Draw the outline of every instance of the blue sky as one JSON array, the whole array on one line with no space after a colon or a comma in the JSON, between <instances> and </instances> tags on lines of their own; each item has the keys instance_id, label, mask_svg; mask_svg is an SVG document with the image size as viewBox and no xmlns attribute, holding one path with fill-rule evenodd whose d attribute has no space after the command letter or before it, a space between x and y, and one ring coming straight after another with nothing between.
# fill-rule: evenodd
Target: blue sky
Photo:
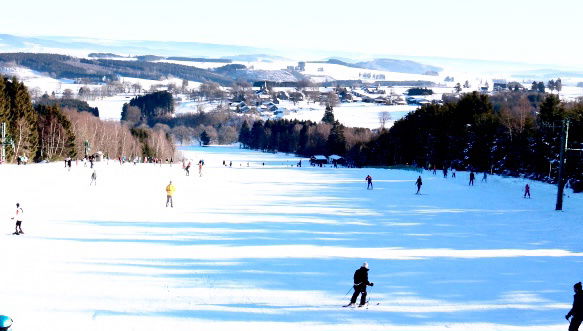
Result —
<instances>
[{"instance_id":1,"label":"blue sky","mask_svg":"<svg viewBox=\"0 0 583 331\"><path fill-rule=\"evenodd\" d=\"M72 36L120 40L163 40L205 42L282 49L328 50L351 51L372 55L440 56L462 58L519 61L535 63L582 64L579 37L583 27L579 16L583 9L583 1L570 0L540 1L513 0L467 1L446 0L384 1L305 0L283 1L248 0L241 1L229 0L197 1L166 0L162 1L111 0L89 1L68 0L36 1L12 1L3 5L5 12L0 23L0 33L33 36Z\"/></svg>"}]
</instances>

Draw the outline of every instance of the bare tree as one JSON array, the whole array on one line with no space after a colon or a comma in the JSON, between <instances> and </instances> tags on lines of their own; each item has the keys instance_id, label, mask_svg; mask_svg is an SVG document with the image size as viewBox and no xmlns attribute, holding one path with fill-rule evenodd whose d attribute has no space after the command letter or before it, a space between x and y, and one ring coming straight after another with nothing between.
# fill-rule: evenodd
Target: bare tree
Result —
<instances>
[{"instance_id":1,"label":"bare tree","mask_svg":"<svg viewBox=\"0 0 583 331\"><path fill-rule=\"evenodd\" d=\"M141 121L141 116L142 116L140 108L135 106L128 106L127 108L126 121L132 123L137 123Z\"/></svg>"},{"instance_id":2,"label":"bare tree","mask_svg":"<svg viewBox=\"0 0 583 331\"><path fill-rule=\"evenodd\" d=\"M180 144L184 144L185 142L189 143L192 139L194 135L194 129L181 125L173 128L172 127L171 133Z\"/></svg>"},{"instance_id":3,"label":"bare tree","mask_svg":"<svg viewBox=\"0 0 583 331\"><path fill-rule=\"evenodd\" d=\"M387 111L383 111L378 114L378 118L381 130L384 129L385 129L386 123L391 120L391 114Z\"/></svg>"},{"instance_id":4,"label":"bare tree","mask_svg":"<svg viewBox=\"0 0 583 331\"><path fill-rule=\"evenodd\" d=\"M527 98L528 97L521 97L517 105L513 106L509 108L506 107L501 109L500 114L500 118L503 124L508 130L509 135L511 139L516 134L521 134L528 126L534 122L535 114L534 116L533 108Z\"/></svg>"},{"instance_id":5,"label":"bare tree","mask_svg":"<svg viewBox=\"0 0 583 331\"><path fill-rule=\"evenodd\" d=\"M320 104L329 107L333 108L338 105L340 101L337 94L334 92L329 92L321 95Z\"/></svg>"}]
</instances>

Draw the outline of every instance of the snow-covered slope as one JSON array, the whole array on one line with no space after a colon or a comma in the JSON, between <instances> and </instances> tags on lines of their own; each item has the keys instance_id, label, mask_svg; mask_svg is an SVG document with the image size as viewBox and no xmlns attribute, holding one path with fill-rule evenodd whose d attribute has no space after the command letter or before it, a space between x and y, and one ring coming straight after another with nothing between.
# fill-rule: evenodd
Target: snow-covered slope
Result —
<instances>
[{"instance_id":1,"label":"snow-covered slope","mask_svg":"<svg viewBox=\"0 0 583 331\"><path fill-rule=\"evenodd\" d=\"M0 165L0 176L4 189L0 193L2 280L0 284L0 312L14 318L14 331L51 330L357 330L565 330L567 325L563 317L570 307L573 284L580 279L583 196L566 196L564 212L554 212L555 188L550 185L531 182L533 199L522 199L524 180L490 176L488 182L467 186L467 173L458 173L456 179L402 170L312 168L304 160L302 168L293 167L299 158L280 154L266 154L225 147L187 148L183 153L195 161L205 159L202 178L193 169L187 178L179 165L120 165L113 161L96 164L98 186L89 187L91 169L74 164L70 173L60 164ZM339 308L347 303L354 270L366 260L370 265L370 279L376 285L369 289L369 310ZM17 201L25 210L24 236L12 236L13 222L9 218ZM165 208L165 186L171 179L177 187L173 208ZM415 195L414 179L423 175L422 195ZM366 190L364 176L372 175L375 190ZM222 161L233 161L233 167L222 166Z\"/></svg>"}]
</instances>

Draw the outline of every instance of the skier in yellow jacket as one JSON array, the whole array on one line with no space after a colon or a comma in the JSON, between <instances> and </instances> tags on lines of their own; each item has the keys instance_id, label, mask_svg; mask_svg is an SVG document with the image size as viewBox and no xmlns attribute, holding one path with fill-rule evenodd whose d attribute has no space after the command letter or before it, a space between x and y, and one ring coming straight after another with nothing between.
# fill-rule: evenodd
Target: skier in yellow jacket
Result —
<instances>
[{"instance_id":1,"label":"skier in yellow jacket","mask_svg":"<svg viewBox=\"0 0 583 331\"><path fill-rule=\"evenodd\" d=\"M166 203L166 207L168 207L169 202L170 204L170 205L173 209L173 202L172 197L175 191L176 190L174 184L173 186L172 181L170 181L168 185L166 187L167 199Z\"/></svg>"}]
</instances>

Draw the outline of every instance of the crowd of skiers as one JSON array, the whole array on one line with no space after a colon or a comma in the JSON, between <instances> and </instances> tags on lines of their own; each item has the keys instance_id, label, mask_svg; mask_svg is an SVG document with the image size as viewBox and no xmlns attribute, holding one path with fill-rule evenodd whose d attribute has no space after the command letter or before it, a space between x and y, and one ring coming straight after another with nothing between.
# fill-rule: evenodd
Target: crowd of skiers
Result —
<instances>
[{"instance_id":1,"label":"crowd of skiers","mask_svg":"<svg viewBox=\"0 0 583 331\"><path fill-rule=\"evenodd\" d=\"M416 195L420 194L420 191L423 184L421 176L418 176L415 182L415 186L417 187ZM367 182L367 190L372 190L373 188L372 176L370 174L365 177L365 181ZM476 176L474 172L470 170L468 186L474 186ZM531 198L530 185L527 183L524 188L524 193L523 198ZM487 179L488 177L487 172L483 172L483 176L481 181L487 183ZM444 167L443 172L444 178L448 178L448 169ZM456 178L456 173L454 168L451 172L452 174L452 178ZM434 168L432 173L435 174L437 173L437 170Z\"/></svg>"}]
</instances>

